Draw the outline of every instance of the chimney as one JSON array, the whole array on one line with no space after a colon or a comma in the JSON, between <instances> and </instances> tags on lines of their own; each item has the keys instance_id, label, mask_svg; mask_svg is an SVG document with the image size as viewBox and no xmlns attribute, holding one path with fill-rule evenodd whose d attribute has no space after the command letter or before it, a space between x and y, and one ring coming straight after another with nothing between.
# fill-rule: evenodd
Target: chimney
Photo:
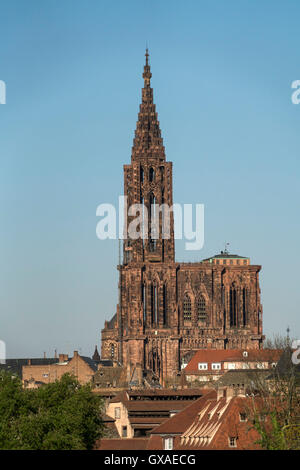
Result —
<instances>
[{"instance_id":1,"label":"chimney","mask_svg":"<svg viewBox=\"0 0 300 470\"><path fill-rule=\"evenodd\" d=\"M31 359L28 359L28 365L31 365Z\"/></svg>"},{"instance_id":2,"label":"chimney","mask_svg":"<svg viewBox=\"0 0 300 470\"><path fill-rule=\"evenodd\" d=\"M74 352L73 357L78 357L79 355L77 350L75 351Z\"/></svg>"},{"instance_id":3,"label":"chimney","mask_svg":"<svg viewBox=\"0 0 300 470\"><path fill-rule=\"evenodd\" d=\"M64 357L65 355L60 353L59 356L59 363L63 363L64 361Z\"/></svg>"},{"instance_id":4,"label":"chimney","mask_svg":"<svg viewBox=\"0 0 300 470\"><path fill-rule=\"evenodd\" d=\"M44 359L46 359L46 352L44 352Z\"/></svg>"},{"instance_id":5,"label":"chimney","mask_svg":"<svg viewBox=\"0 0 300 470\"><path fill-rule=\"evenodd\" d=\"M54 356L55 359L57 359L57 349L55 349Z\"/></svg>"},{"instance_id":6,"label":"chimney","mask_svg":"<svg viewBox=\"0 0 300 470\"><path fill-rule=\"evenodd\" d=\"M227 387L223 386L225 387L219 387L217 390L217 400L219 400L223 398L226 398L226 402L227 402L232 398L235 396L235 392L234 388L229 386Z\"/></svg>"}]
</instances>

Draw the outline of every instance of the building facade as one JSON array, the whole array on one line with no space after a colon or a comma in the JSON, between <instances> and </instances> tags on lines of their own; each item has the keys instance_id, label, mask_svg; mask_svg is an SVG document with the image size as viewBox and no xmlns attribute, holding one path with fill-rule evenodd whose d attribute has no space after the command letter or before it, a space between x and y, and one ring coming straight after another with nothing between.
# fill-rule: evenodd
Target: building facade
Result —
<instances>
[{"instance_id":1,"label":"building facade","mask_svg":"<svg viewBox=\"0 0 300 470\"><path fill-rule=\"evenodd\" d=\"M87 357L78 355L78 351L74 351L73 357L69 358L67 354L59 354L59 358L52 362L46 363L46 359L43 364L35 364L29 359L27 364L22 366L22 376L23 386L26 388L36 388L42 385L55 382L56 380L60 380L64 374L69 374L76 377L81 384L85 384L91 382L94 375L97 370L98 363Z\"/></svg>"},{"instance_id":2,"label":"building facade","mask_svg":"<svg viewBox=\"0 0 300 470\"><path fill-rule=\"evenodd\" d=\"M119 300L116 313L111 321L106 321L102 332L101 359L115 359L134 373L135 365L141 366L144 371L152 371L164 385L180 371L182 362L187 363L194 352L202 348L229 349L260 349L262 342L262 308L260 300L259 274L261 266L251 265L249 258L230 254L226 251L211 258L194 263L176 263L175 258L174 227L173 212L169 212L167 222L163 207L172 207L173 201L172 178L172 162L167 161L150 83L151 75L148 52L146 50L146 63L144 67L142 97L132 150L131 163L124 166L124 194L127 198L127 208L137 205L147 208L147 221L141 208L140 213L140 238L134 239L126 236L123 244L123 260L119 267ZM126 235L136 216L129 209L125 216ZM156 216L158 221L157 230L153 235L152 222Z\"/></svg>"}]
</instances>

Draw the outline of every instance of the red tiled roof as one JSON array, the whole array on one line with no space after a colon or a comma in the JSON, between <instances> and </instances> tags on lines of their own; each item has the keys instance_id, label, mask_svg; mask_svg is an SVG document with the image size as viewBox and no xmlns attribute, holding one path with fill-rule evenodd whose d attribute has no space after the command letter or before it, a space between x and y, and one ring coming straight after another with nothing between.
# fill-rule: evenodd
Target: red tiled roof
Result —
<instances>
[{"instance_id":1,"label":"red tiled roof","mask_svg":"<svg viewBox=\"0 0 300 470\"><path fill-rule=\"evenodd\" d=\"M123 391L119 393L115 396L115 397L110 400L110 403L120 403L118 402L127 403L128 401L128 395L127 391Z\"/></svg>"},{"instance_id":2,"label":"red tiled roof","mask_svg":"<svg viewBox=\"0 0 300 470\"><path fill-rule=\"evenodd\" d=\"M165 434L169 433L176 434L180 434L184 432L187 428L193 421L197 412L203 407L208 399L212 398L216 398L217 394L215 390L210 390L206 395L200 398L188 406L181 412L175 415L159 426L155 428L152 432L152 434Z\"/></svg>"},{"instance_id":3,"label":"red tiled roof","mask_svg":"<svg viewBox=\"0 0 300 470\"><path fill-rule=\"evenodd\" d=\"M95 450L146 450L149 439L147 438L135 438L129 439L125 438L123 439L101 439L97 441L95 446Z\"/></svg>"},{"instance_id":4,"label":"red tiled roof","mask_svg":"<svg viewBox=\"0 0 300 470\"><path fill-rule=\"evenodd\" d=\"M131 425L138 424L154 424L152 425L160 424L170 418L168 417L140 417L132 416L134 417L130 417L129 420Z\"/></svg>"},{"instance_id":5,"label":"red tiled roof","mask_svg":"<svg viewBox=\"0 0 300 470\"><path fill-rule=\"evenodd\" d=\"M166 389L148 390L134 391L130 391L128 392L129 398L148 397L158 397L156 398L171 396L169 397L178 396L183 397L187 397L187 398L195 396L199 396L199 397L203 395L203 390L198 388L193 388L189 389L182 389L174 390Z\"/></svg>"},{"instance_id":6,"label":"red tiled roof","mask_svg":"<svg viewBox=\"0 0 300 470\"><path fill-rule=\"evenodd\" d=\"M110 422L114 423L115 421L115 419L105 413L102 416L102 421L106 423Z\"/></svg>"},{"instance_id":7,"label":"red tiled roof","mask_svg":"<svg viewBox=\"0 0 300 470\"><path fill-rule=\"evenodd\" d=\"M278 349L274 350L267 349L257 350L253 349L243 350L239 349L231 350L222 350L206 349L202 349L197 351L183 371L185 374L192 373L207 372L205 371L199 371L198 367L198 363L206 363L208 364L217 362L238 361L248 362L255 361L267 361L269 362L278 361L283 351ZM242 354L247 350L247 358ZM210 368L207 370L211 370Z\"/></svg>"},{"instance_id":8,"label":"red tiled roof","mask_svg":"<svg viewBox=\"0 0 300 470\"><path fill-rule=\"evenodd\" d=\"M149 400L144 400L140 401L128 401L125 405L129 412L139 412L137 411L144 412L142 411L150 412L152 411L157 412L162 411L181 410L186 407L190 405L191 401L185 400L159 400L155 401Z\"/></svg>"},{"instance_id":9,"label":"red tiled roof","mask_svg":"<svg viewBox=\"0 0 300 470\"><path fill-rule=\"evenodd\" d=\"M156 450L163 449L163 441L164 437L169 435L174 436L174 450L199 450L212 449L216 450L225 449L259 449L260 447L256 442L259 436L257 432L246 422L240 421L240 413L245 411L249 402L249 398L244 397L216 398L216 394L211 393L201 398L177 415L151 431L151 435L147 449ZM236 447L230 448L229 443L230 436L236 438Z\"/></svg>"}]
</instances>

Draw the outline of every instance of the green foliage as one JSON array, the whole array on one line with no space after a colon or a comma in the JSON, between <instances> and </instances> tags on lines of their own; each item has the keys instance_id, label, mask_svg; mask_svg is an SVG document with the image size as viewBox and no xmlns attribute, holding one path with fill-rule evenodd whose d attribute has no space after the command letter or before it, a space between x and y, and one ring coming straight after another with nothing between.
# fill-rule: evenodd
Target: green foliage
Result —
<instances>
[{"instance_id":1,"label":"green foliage","mask_svg":"<svg viewBox=\"0 0 300 470\"><path fill-rule=\"evenodd\" d=\"M264 379L264 383L255 382L254 387L255 393L252 398L252 404L248 410L248 414L259 436L258 444L264 449L269 450L300 450L300 398L299 375L297 368L291 361L292 350L286 347L274 371L268 377Z\"/></svg>"},{"instance_id":2,"label":"green foliage","mask_svg":"<svg viewBox=\"0 0 300 470\"><path fill-rule=\"evenodd\" d=\"M0 376L0 449L45 450L57 450L92 449L96 439L102 436L103 426L101 418L102 401L92 393L89 385L80 385L75 378L67 374L62 377L60 381L46 385L34 390L27 390L22 388L22 384L19 379L1 371Z\"/></svg>"}]
</instances>

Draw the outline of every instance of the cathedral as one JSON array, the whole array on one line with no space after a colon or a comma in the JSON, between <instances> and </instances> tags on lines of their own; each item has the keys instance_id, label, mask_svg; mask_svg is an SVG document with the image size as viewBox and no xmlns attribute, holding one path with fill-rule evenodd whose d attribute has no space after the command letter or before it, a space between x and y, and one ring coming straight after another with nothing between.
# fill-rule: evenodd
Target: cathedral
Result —
<instances>
[{"instance_id":1,"label":"cathedral","mask_svg":"<svg viewBox=\"0 0 300 470\"><path fill-rule=\"evenodd\" d=\"M138 365L144 374L151 373L163 384L176 375L196 351L203 348L226 349L261 349L263 340L262 329L262 307L260 299L259 273L262 266L250 264L250 258L231 254L226 249L221 253L198 262L190 263L176 263L175 258L174 233L174 220L171 212L168 240L163 237L160 219L158 235L153 240L152 233L137 239L123 239L123 259L119 266L119 297L116 313L110 321L105 321L101 339L101 359L114 359L132 373ZM131 156L131 164L124 164L124 194L127 198L128 207L133 204L142 204L150 210L155 205L167 204L170 208L173 204L172 183L172 162L167 161L151 86L151 74L147 49L143 76L144 84ZM132 218L127 214L127 227Z\"/></svg>"}]
</instances>

